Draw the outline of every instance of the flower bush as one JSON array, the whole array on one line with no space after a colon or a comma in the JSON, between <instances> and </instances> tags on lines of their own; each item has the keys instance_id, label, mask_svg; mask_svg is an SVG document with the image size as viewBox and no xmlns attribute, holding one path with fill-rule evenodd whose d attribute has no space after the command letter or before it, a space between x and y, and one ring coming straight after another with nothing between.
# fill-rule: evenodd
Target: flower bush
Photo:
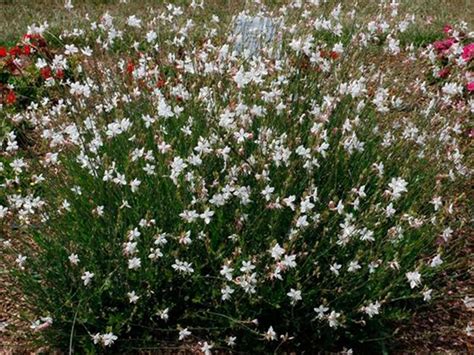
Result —
<instances>
[{"instance_id":1,"label":"flower bush","mask_svg":"<svg viewBox=\"0 0 474 355\"><path fill-rule=\"evenodd\" d=\"M444 79L456 75L460 78L456 81L465 82L465 86L468 92L474 91L473 63L474 55L474 42L462 32L456 31L450 26L445 26L444 33L450 37L433 43L435 52L431 52L431 60L440 65L441 69L436 73L436 77ZM450 92L454 90L460 91L460 88L454 88L452 83L448 81L443 88L443 92Z\"/></svg>"},{"instance_id":2,"label":"flower bush","mask_svg":"<svg viewBox=\"0 0 474 355\"><path fill-rule=\"evenodd\" d=\"M425 47L401 46L398 38L412 23L398 13L396 4L384 5L377 20L352 26L355 14L340 7L326 8L315 1L303 6L297 2L279 12L257 14L282 19L280 50L268 47L254 57L233 50L234 41L218 18L193 17L183 8L170 5L147 22L135 16L118 22L107 13L85 34L76 29L63 34L64 49L51 60L64 70L68 59L75 62L68 79L57 82L62 89L60 100L47 100L9 118L30 123L37 133L35 159L18 147L15 130L5 138L1 167L5 194L0 197L0 217L5 228L23 237L3 240L2 255L33 311L32 327L53 347L91 352L122 351L168 344L193 344L205 354L217 349L260 352L306 350L377 349L377 339L390 335L393 322L408 318L415 307L443 295L436 287L439 273L448 269L454 257L452 237L459 224L464 199L458 188L471 175L463 157L468 118L474 110L471 91L464 81L472 68L471 46L452 39ZM426 78L408 76L401 82L394 73L385 70L386 61L425 68ZM428 85L429 75L438 71L440 55L457 64L459 75ZM295 15L306 17L306 23L292 27L291 20ZM462 41L468 43L472 35L463 28ZM450 29L454 39L461 33ZM40 28L30 34L38 37Z\"/></svg>"}]
</instances>

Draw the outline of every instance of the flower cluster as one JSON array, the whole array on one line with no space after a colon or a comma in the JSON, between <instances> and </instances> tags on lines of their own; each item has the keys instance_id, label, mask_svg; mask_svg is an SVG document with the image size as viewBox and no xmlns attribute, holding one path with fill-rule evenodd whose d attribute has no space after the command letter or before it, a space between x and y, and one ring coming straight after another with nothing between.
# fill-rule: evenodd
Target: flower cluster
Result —
<instances>
[{"instance_id":1,"label":"flower cluster","mask_svg":"<svg viewBox=\"0 0 474 355\"><path fill-rule=\"evenodd\" d=\"M457 30L447 24L444 29L445 39L436 41L429 47L430 51L428 55L430 59L436 66L435 77L441 78L447 80L442 89L444 94L449 95L454 95L463 91L462 87L452 81L457 78L461 83L464 82L464 85L468 92L474 92L474 43L471 38L462 31Z\"/></svg>"}]
</instances>

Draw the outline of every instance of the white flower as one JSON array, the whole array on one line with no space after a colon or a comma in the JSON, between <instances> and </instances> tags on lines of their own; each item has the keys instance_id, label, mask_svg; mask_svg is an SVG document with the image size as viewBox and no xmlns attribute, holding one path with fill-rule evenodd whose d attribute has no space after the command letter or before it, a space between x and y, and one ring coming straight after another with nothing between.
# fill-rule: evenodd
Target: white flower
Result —
<instances>
[{"instance_id":1,"label":"white flower","mask_svg":"<svg viewBox=\"0 0 474 355\"><path fill-rule=\"evenodd\" d=\"M35 64L38 69L41 69L47 66L49 64L46 62L47 61L41 58L38 58L36 64Z\"/></svg>"},{"instance_id":2,"label":"white flower","mask_svg":"<svg viewBox=\"0 0 474 355\"><path fill-rule=\"evenodd\" d=\"M474 297L465 296L465 298L463 300L464 305L465 305L468 310L474 310Z\"/></svg>"},{"instance_id":3,"label":"white flower","mask_svg":"<svg viewBox=\"0 0 474 355\"><path fill-rule=\"evenodd\" d=\"M209 344L206 340L201 347L200 349L204 354L205 355L210 355L211 353L211 349L213 348L213 344Z\"/></svg>"},{"instance_id":4,"label":"white flower","mask_svg":"<svg viewBox=\"0 0 474 355\"><path fill-rule=\"evenodd\" d=\"M188 223L191 223L195 221L200 215L194 210L186 210L179 214L179 216L183 219Z\"/></svg>"},{"instance_id":5,"label":"white flower","mask_svg":"<svg viewBox=\"0 0 474 355\"><path fill-rule=\"evenodd\" d=\"M141 182L141 181L137 179L133 179L135 180L132 180L129 184L131 188L131 190L134 194L137 190L138 192L138 187L140 186Z\"/></svg>"},{"instance_id":6,"label":"white flower","mask_svg":"<svg viewBox=\"0 0 474 355\"><path fill-rule=\"evenodd\" d=\"M151 43L155 41L157 37L157 35L155 31L149 31L146 35L146 39L148 43Z\"/></svg>"},{"instance_id":7,"label":"white flower","mask_svg":"<svg viewBox=\"0 0 474 355\"><path fill-rule=\"evenodd\" d=\"M374 236L374 232L365 228L361 230L360 235L360 240L372 242L375 240Z\"/></svg>"},{"instance_id":8,"label":"white flower","mask_svg":"<svg viewBox=\"0 0 474 355\"><path fill-rule=\"evenodd\" d=\"M81 48L81 52L86 56L89 57L91 56L93 52L91 48L89 47L84 47L86 48Z\"/></svg>"},{"instance_id":9,"label":"white flower","mask_svg":"<svg viewBox=\"0 0 474 355\"><path fill-rule=\"evenodd\" d=\"M432 260L430 264L431 267L436 267L442 264L443 263L443 259L442 261L440 254L437 254Z\"/></svg>"},{"instance_id":10,"label":"white flower","mask_svg":"<svg viewBox=\"0 0 474 355\"><path fill-rule=\"evenodd\" d=\"M386 208L385 213L387 217L388 218L392 217L396 212L396 209L393 208L393 203L390 203Z\"/></svg>"},{"instance_id":11,"label":"white flower","mask_svg":"<svg viewBox=\"0 0 474 355\"><path fill-rule=\"evenodd\" d=\"M118 339L118 337L112 333L107 333L103 335L102 336L102 341L105 347L106 346L111 346L114 342L114 341Z\"/></svg>"},{"instance_id":12,"label":"white flower","mask_svg":"<svg viewBox=\"0 0 474 355\"><path fill-rule=\"evenodd\" d=\"M293 195L292 195L287 198L284 198L283 200L284 204L288 207L293 211L295 210L295 207L294 202L296 199L297 198Z\"/></svg>"},{"instance_id":13,"label":"white flower","mask_svg":"<svg viewBox=\"0 0 474 355\"><path fill-rule=\"evenodd\" d=\"M100 341L101 343L102 335L99 333L97 333L91 336L94 344L98 344Z\"/></svg>"},{"instance_id":14,"label":"white flower","mask_svg":"<svg viewBox=\"0 0 474 355\"><path fill-rule=\"evenodd\" d=\"M27 258L28 257L21 255L23 254L19 254L16 259L15 261L18 265L20 269L24 270L24 266L23 266Z\"/></svg>"},{"instance_id":15,"label":"white flower","mask_svg":"<svg viewBox=\"0 0 474 355\"><path fill-rule=\"evenodd\" d=\"M267 185L264 190L261 191L261 193L265 198L266 201L270 201L271 195L274 192L275 188Z\"/></svg>"},{"instance_id":16,"label":"white flower","mask_svg":"<svg viewBox=\"0 0 474 355\"><path fill-rule=\"evenodd\" d=\"M65 3L64 7L65 9L70 11L70 9L71 11L74 7L72 3L72 0L66 0Z\"/></svg>"},{"instance_id":17,"label":"white flower","mask_svg":"<svg viewBox=\"0 0 474 355\"><path fill-rule=\"evenodd\" d=\"M389 36L388 49L388 50L390 53L395 55L400 53L400 49L399 44L400 46L400 40L397 40Z\"/></svg>"},{"instance_id":18,"label":"white flower","mask_svg":"<svg viewBox=\"0 0 474 355\"><path fill-rule=\"evenodd\" d=\"M282 261L281 262L282 265L289 268L293 268L297 266L297 265L296 261L295 263L296 255L292 254L294 255L285 255Z\"/></svg>"},{"instance_id":19,"label":"white flower","mask_svg":"<svg viewBox=\"0 0 474 355\"><path fill-rule=\"evenodd\" d=\"M277 243L270 251L272 258L276 259L274 260L279 260L284 253L285 253L285 249L283 248Z\"/></svg>"},{"instance_id":20,"label":"white flower","mask_svg":"<svg viewBox=\"0 0 474 355\"><path fill-rule=\"evenodd\" d=\"M401 197L402 192L407 192L407 188L406 188L408 184L403 178L397 177L399 178L392 178L390 184L389 182L389 186L391 190L389 192L394 200L395 200Z\"/></svg>"},{"instance_id":21,"label":"white flower","mask_svg":"<svg viewBox=\"0 0 474 355\"><path fill-rule=\"evenodd\" d=\"M135 257L133 258L128 260L128 268L132 270L133 270L137 269L141 267L141 259L137 257Z\"/></svg>"},{"instance_id":22,"label":"white flower","mask_svg":"<svg viewBox=\"0 0 474 355\"><path fill-rule=\"evenodd\" d=\"M87 286L91 281L95 274L88 271L85 271L81 278L83 281L85 286Z\"/></svg>"},{"instance_id":23,"label":"white flower","mask_svg":"<svg viewBox=\"0 0 474 355\"><path fill-rule=\"evenodd\" d=\"M298 218L296 222L296 227L301 229L306 227L309 226L309 222L307 220L307 215L303 215L299 217Z\"/></svg>"},{"instance_id":24,"label":"white flower","mask_svg":"<svg viewBox=\"0 0 474 355\"><path fill-rule=\"evenodd\" d=\"M220 274L225 277L228 281L231 281L232 279L232 273L234 270L235 269L228 267L230 266L224 265L223 264L221 271L220 269Z\"/></svg>"},{"instance_id":25,"label":"white flower","mask_svg":"<svg viewBox=\"0 0 474 355\"><path fill-rule=\"evenodd\" d=\"M466 335L470 337L474 335L473 331L474 329L473 325L472 327L472 322L469 322L465 329Z\"/></svg>"},{"instance_id":26,"label":"white flower","mask_svg":"<svg viewBox=\"0 0 474 355\"><path fill-rule=\"evenodd\" d=\"M208 207L199 217L204 220L205 224L209 224L211 220L211 217L214 215L214 211L211 211Z\"/></svg>"},{"instance_id":27,"label":"white flower","mask_svg":"<svg viewBox=\"0 0 474 355\"><path fill-rule=\"evenodd\" d=\"M446 243L449 239L450 239L454 231L449 227L447 227L442 233L442 237Z\"/></svg>"},{"instance_id":28,"label":"white flower","mask_svg":"<svg viewBox=\"0 0 474 355\"><path fill-rule=\"evenodd\" d=\"M8 211L8 208L1 205L0 206L0 219L4 218L6 215Z\"/></svg>"},{"instance_id":29,"label":"white flower","mask_svg":"<svg viewBox=\"0 0 474 355\"><path fill-rule=\"evenodd\" d=\"M221 295L222 293L221 299L224 301L228 300L233 296L230 296L234 293L234 289L233 289L227 285L226 287L221 289Z\"/></svg>"},{"instance_id":30,"label":"white flower","mask_svg":"<svg viewBox=\"0 0 474 355\"><path fill-rule=\"evenodd\" d=\"M277 338L277 335L275 331L274 331L272 326L271 325L265 334L264 333L264 338L269 341L278 339Z\"/></svg>"},{"instance_id":31,"label":"white flower","mask_svg":"<svg viewBox=\"0 0 474 355\"><path fill-rule=\"evenodd\" d=\"M2 333L6 331L6 329L9 325L9 323L5 321L1 321L0 324L0 333Z\"/></svg>"},{"instance_id":32,"label":"white flower","mask_svg":"<svg viewBox=\"0 0 474 355\"><path fill-rule=\"evenodd\" d=\"M314 310L317 314L317 318L319 319L323 319L325 314L329 309L329 308L322 305L318 306L320 307L314 308Z\"/></svg>"},{"instance_id":33,"label":"white flower","mask_svg":"<svg viewBox=\"0 0 474 355\"><path fill-rule=\"evenodd\" d=\"M340 42L339 42L335 44L333 48L333 51L337 53L342 54L344 52L344 48L342 43Z\"/></svg>"},{"instance_id":34,"label":"white flower","mask_svg":"<svg viewBox=\"0 0 474 355\"><path fill-rule=\"evenodd\" d=\"M410 286L412 289L420 285L421 283L421 274L417 271L413 271L415 272L408 272L407 271L406 276L410 284Z\"/></svg>"},{"instance_id":35,"label":"white flower","mask_svg":"<svg viewBox=\"0 0 474 355\"><path fill-rule=\"evenodd\" d=\"M166 321L169 319L169 308L167 308L163 310L158 310L157 313L158 316L162 319Z\"/></svg>"},{"instance_id":36,"label":"white flower","mask_svg":"<svg viewBox=\"0 0 474 355\"><path fill-rule=\"evenodd\" d=\"M71 55L79 52L79 49L73 44L70 45L66 44L64 53L67 55Z\"/></svg>"},{"instance_id":37,"label":"white flower","mask_svg":"<svg viewBox=\"0 0 474 355\"><path fill-rule=\"evenodd\" d=\"M460 84L452 83L445 83L445 84L442 88L442 92L448 96L453 96L457 94L461 94L463 90L463 88Z\"/></svg>"},{"instance_id":38,"label":"white flower","mask_svg":"<svg viewBox=\"0 0 474 355\"><path fill-rule=\"evenodd\" d=\"M179 331L179 340L183 340L184 339L192 334L187 328L185 328Z\"/></svg>"},{"instance_id":39,"label":"white flower","mask_svg":"<svg viewBox=\"0 0 474 355\"><path fill-rule=\"evenodd\" d=\"M175 259L175 263L172 266L173 269L184 274L189 274L194 272L194 269L191 267L192 263L190 263L178 260L179 259Z\"/></svg>"},{"instance_id":40,"label":"white flower","mask_svg":"<svg viewBox=\"0 0 474 355\"><path fill-rule=\"evenodd\" d=\"M127 21L127 25L131 26L129 27L133 27L137 28L141 27L141 19L137 18L135 15L131 15L133 16L128 17Z\"/></svg>"},{"instance_id":41,"label":"white flower","mask_svg":"<svg viewBox=\"0 0 474 355\"><path fill-rule=\"evenodd\" d=\"M336 276L339 275L339 270L341 269L342 265L335 263L334 264L330 266L330 271L334 273Z\"/></svg>"},{"instance_id":42,"label":"white flower","mask_svg":"<svg viewBox=\"0 0 474 355\"><path fill-rule=\"evenodd\" d=\"M125 255L132 255L136 253L137 251L137 242L126 242L128 243L124 243L124 247L123 250Z\"/></svg>"},{"instance_id":43,"label":"white flower","mask_svg":"<svg viewBox=\"0 0 474 355\"><path fill-rule=\"evenodd\" d=\"M430 203L433 204L435 212L436 210L437 212L442 205L442 201L441 197L437 196L439 197L434 197Z\"/></svg>"},{"instance_id":44,"label":"white flower","mask_svg":"<svg viewBox=\"0 0 474 355\"><path fill-rule=\"evenodd\" d=\"M431 300L432 296L432 292L433 290L431 289L429 289L423 292L423 297L424 301L428 302L429 301Z\"/></svg>"},{"instance_id":45,"label":"white flower","mask_svg":"<svg viewBox=\"0 0 474 355\"><path fill-rule=\"evenodd\" d=\"M250 262L252 261L244 261L241 268L240 267L240 271L245 273L247 272L251 272L256 267Z\"/></svg>"},{"instance_id":46,"label":"white flower","mask_svg":"<svg viewBox=\"0 0 474 355\"><path fill-rule=\"evenodd\" d=\"M374 303L370 303L368 306L362 307L362 311L365 313L371 318L375 315L379 314L379 310L381 306L381 304L377 301Z\"/></svg>"},{"instance_id":47,"label":"white flower","mask_svg":"<svg viewBox=\"0 0 474 355\"><path fill-rule=\"evenodd\" d=\"M350 272L354 272L362 268L361 267L356 259L356 261L355 261L351 261L349 264L348 271Z\"/></svg>"},{"instance_id":48,"label":"white flower","mask_svg":"<svg viewBox=\"0 0 474 355\"><path fill-rule=\"evenodd\" d=\"M340 324L339 320L337 319L339 318L341 314L337 312L333 311L332 310L328 317L329 326L332 328L337 328Z\"/></svg>"},{"instance_id":49,"label":"white flower","mask_svg":"<svg viewBox=\"0 0 474 355\"><path fill-rule=\"evenodd\" d=\"M72 253L68 258L71 264L73 265L77 265L80 260L77 254Z\"/></svg>"},{"instance_id":50,"label":"white flower","mask_svg":"<svg viewBox=\"0 0 474 355\"><path fill-rule=\"evenodd\" d=\"M128 292L127 295L129 299L129 302L135 304L138 300L140 297L136 295L135 291L131 291L133 292Z\"/></svg>"},{"instance_id":51,"label":"white flower","mask_svg":"<svg viewBox=\"0 0 474 355\"><path fill-rule=\"evenodd\" d=\"M302 300L301 292L302 291L291 288L290 290L291 291L287 293L287 296L289 296L291 300L291 304L293 305L297 303L298 301Z\"/></svg>"},{"instance_id":52,"label":"white flower","mask_svg":"<svg viewBox=\"0 0 474 355\"><path fill-rule=\"evenodd\" d=\"M236 341L237 337L233 336L229 336L227 337L226 337L225 341L228 346L232 347L236 345Z\"/></svg>"}]
</instances>

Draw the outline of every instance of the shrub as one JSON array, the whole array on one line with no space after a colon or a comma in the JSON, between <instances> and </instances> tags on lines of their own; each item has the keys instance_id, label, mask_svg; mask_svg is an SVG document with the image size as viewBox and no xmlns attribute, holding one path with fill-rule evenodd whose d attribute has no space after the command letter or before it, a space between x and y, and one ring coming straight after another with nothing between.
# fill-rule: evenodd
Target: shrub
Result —
<instances>
[{"instance_id":1,"label":"shrub","mask_svg":"<svg viewBox=\"0 0 474 355\"><path fill-rule=\"evenodd\" d=\"M0 211L5 223L18 223L25 236L19 241L5 243L5 259L38 320L32 325L54 347L87 351L123 351L169 343L196 342L204 353L214 348L257 352L283 350L337 350L346 347L380 346L372 340L390 336L392 321L407 318L414 307L439 295L435 288L437 275L451 260L443 252L457 224L452 216L459 200L456 186L470 174L464 164L459 139L468 109L468 91L443 92L407 78L400 86L416 91L416 99L380 74L384 61L414 56L413 61L432 68L424 54L434 49L397 49L397 20L388 17L389 25L379 42L377 31L352 29L347 49L327 36L327 42L318 42L317 20L297 31L285 31L279 59L266 54L252 58L236 55L223 36L186 43L187 26L178 13L176 23L175 44L136 33L136 20L128 21L132 35L142 40L140 51L114 62L106 56L113 43L104 44L102 33L117 33L110 18L104 16L96 34L93 56L74 54L79 63L71 81L64 81L62 99L23 113L24 121L35 122L42 139L37 143L39 159L26 160L16 146L14 133L5 144L10 162L1 169L17 178L5 180L7 189L14 189L19 180L31 181L33 186L21 192L9 192ZM375 51L382 60L366 66L370 51ZM337 39L339 16L333 15L334 24L329 29ZM456 116L444 119L446 111L457 106ZM152 45L161 41L168 46L157 52Z\"/></svg>"}]
</instances>

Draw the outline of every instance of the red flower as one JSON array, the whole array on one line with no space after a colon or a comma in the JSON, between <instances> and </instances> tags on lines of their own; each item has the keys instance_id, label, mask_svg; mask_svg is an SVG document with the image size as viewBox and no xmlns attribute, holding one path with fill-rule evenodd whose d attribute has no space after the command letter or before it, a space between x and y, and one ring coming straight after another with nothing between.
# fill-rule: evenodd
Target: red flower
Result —
<instances>
[{"instance_id":1,"label":"red flower","mask_svg":"<svg viewBox=\"0 0 474 355\"><path fill-rule=\"evenodd\" d=\"M61 69L57 69L55 73L56 77L56 78L61 79L64 77L64 71Z\"/></svg>"},{"instance_id":2,"label":"red flower","mask_svg":"<svg viewBox=\"0 0 474 355\"><path fill-rule=\"evenodd\" d=\"M45 80L51 77L51 68L49 67L45 67L40 69L40 73L43 79L45 79Z\"/></svg>"},{"instance_id":3,"label":"red flower","mask_svg":"<svg viewBox=\"0 0 474 355\"><path fill-rule=\"evenodd\" d=\"M451 38L450 38L443 40L439 41L435 41L433 45L438 52L442 52L447 50L456 42Z\"/></svg>"},{"instance_id":4,"label":"red flower","mask_svg":"<svg viewBox=\"0 0 474 355\"><path fill-rule=\"evenodd\" d=\"M25 34L23 37L23 39L37 39L41 38L41 35L39 34Z\"/></svg>"},{"instance_id":5,"label":"red flower","mask_svg":"<svg viewBox=\"0 0 474 355\"><path fill-rule=\"evenodd\" d=\"M16 101L16 96L13 90L10 90L7 95L6 98L6 103L10 105L15 103Z\"/></svg>"},{"instance_id":6,"label":"red flower","mask_svg":"<svg viewBox=\"0 0 474 355\"><path fill-rule=\"evenodd\" d=\"M467 84L467 89L469 92L473 92L474 90L474 81L472 81Z\"/></svg>"},{"instance_id":7,"label":"red flower","mask_svg":"<svg viewBox=\"0 0 474 355\"><path fill-rule=\"evenodd\" d=\"M127 65L126 71L128 72L126 73L132 74L134 70L135 66L133 62L130 60Z\"/></svg>"},{"instance_id":8,"label":"red flower","mask_svg":"<svg viewBox=\"0 0 474 355\"><path fill-rule=\"evenodd\" d=\"M19 55L21 52L20 48L18 46L14 46L16 47L12 47L9 51L9 54L13 56Z\"/></svg>"},{"instance_id":9,"label":"red flower","mask_svg":"<svg viewBox=\"0 0 474 355\"><path fill-rule=\"evenodd\" d=\"M157 87L160 88L164 87L165 85L165 81L161 79L157 82Z\"/></svg>"},{"instance_id":10,"label":"red flower","mask_svg":"<svg viewBox=\"0 0 474 355\"><path fill-rule=\"evenodd\" d=\"M444 68L440 70L437 74L438 77L441 78L446 78L449 74L449 68Z\"/></svg>"},{"instance_id":11,"label":"red flower","mask_svg":"<svg viewBox=\"0 0 474 355\"><path fill-rule=\"evenodd\" d=\"M334 51L331 51L330 53L330 57L334 60L338 59L339 57L339 53Z\"/></svg>"},{"instance_id":12,"label":"red flower","mask_svg":"<svg viewBox=\"0 0 474 355\"><path fill-rule=\"evenodd\" d=\"M23 54L26 55L30 55L31 53L31 47L28 45L27 45L23 47Z\"/></svg>"},{"instance_id":13,"label":"red flower","mask_svg":"<svg viewBox=\"0 0 474 355\"><path fill-rule=\"evenodd\" d=\"M0 47L0 57L4 57L7 56L7 49L4 47Z\"/></svg>"}]
</instances>

